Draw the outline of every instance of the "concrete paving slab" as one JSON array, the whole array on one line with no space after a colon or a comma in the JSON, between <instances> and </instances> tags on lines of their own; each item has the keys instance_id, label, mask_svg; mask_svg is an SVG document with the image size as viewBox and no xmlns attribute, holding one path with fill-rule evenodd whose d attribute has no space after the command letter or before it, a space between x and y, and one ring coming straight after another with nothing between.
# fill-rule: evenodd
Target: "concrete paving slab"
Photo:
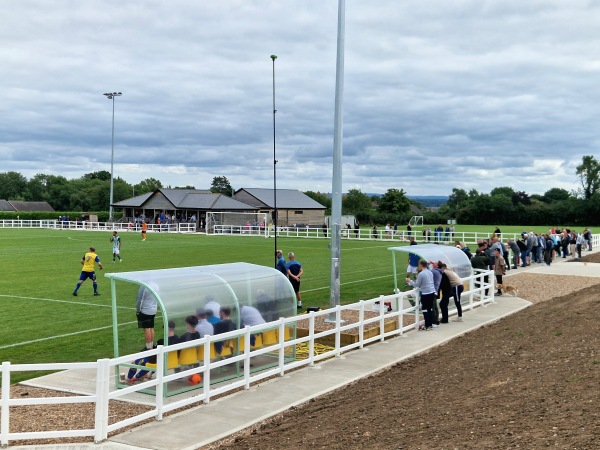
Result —
<instances>
[{"instance_id":1,"label":"concrete paving slab","mask_svg":"<svg viewBox=\"0 0 600 450\"><path fill-rule=\"evenodd\" d=\"M549 266L542 264L537 264L533 267L529 265L529 273L536 273L543 274L573 276L596 277L600 277L600 264L573 261L572 262L565 259L558 263L557 264L553 263Z\"/></svg>"}]
</instances>

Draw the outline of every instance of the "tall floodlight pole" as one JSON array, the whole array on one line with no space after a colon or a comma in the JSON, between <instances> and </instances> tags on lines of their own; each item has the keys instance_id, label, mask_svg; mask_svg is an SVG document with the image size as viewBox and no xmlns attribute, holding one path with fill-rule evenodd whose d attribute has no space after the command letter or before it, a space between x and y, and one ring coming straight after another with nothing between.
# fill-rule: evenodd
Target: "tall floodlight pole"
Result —
<instances>
[{"instance_id":1,"label":"tall floodlight pole","mask_svg":"<svg viewBox=\"0 0 600 450\"><path fill-rule=\"evenodd\" d=\"M121 92L114 92L110 93L106 93L102 94L110 100L112 100L112 133L111 156L111 162L110 183L109 218L110 221L113 221L113 194L114 172L113 168L114 166L114 133L115 101L115 97L123 95Z\"/></svg>"},{"instance_id":2,"label":"tall floodlight pole","mask_svg":"<svg viewBox=\"0 0 600 450\"><path fill-rule=\"evenodd\" d=\"M277 195L276 188L277 190L276 179L276 166L277 162L276 157L276 114L275 91L275 61L277 58L276 54L269 57L272 59L272 83L273 119L273 187L274 185L273 193L274 199L273 203L274 209L273 213L274 235L274 255L276 254L277 248L277 222L278 218L277 203ZM277 261L275 258L275 269L277 266Z\"/></svg>"},{"instance_id":3,"label":"tall floodlight pole","mask_svg":"<svg viewBox=\"0 0 600 450\"><path fill-rule=\"evenodd\" d=\"M342 193L342 150L343 128L343 111L342 107L343 99L344 69L344 39L345 17L345 0L338 0L338 23L337 46L335 103L334 128L333 166L332 189L331 258L330 306L332 308L340 304L340 298L341 228ZM327 320L336 320L333 312Z\"/></svg>"}]
</instances>

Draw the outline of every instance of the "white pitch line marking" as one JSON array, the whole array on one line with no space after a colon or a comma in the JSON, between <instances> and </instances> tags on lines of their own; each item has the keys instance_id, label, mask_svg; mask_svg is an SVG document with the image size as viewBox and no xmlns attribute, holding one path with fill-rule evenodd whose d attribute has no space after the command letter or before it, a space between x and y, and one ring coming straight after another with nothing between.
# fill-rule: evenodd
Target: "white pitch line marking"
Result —
<instances>
[{"instance_id":1,"label":"white pitch line marking","mask_svg":"<svg viewBox=\"0 0 600 450\"><path fill-rule=\"evenodd\" d=\"M106 308L112 308L112 305L106 305L93 303L79 302L72 301L42 298L29 297L19 296L14 295L0 294L0 297L22 299L27 300L31 300L52 302L72 304L77 305L92 306ZM117 306L117 308L131 310L135 310L135 307Z\"/></svg>"},{"instance_id":2,"label":"white pitch line marking","mask_svg":"<svg viewBox=\"0 0 600 450\"><path fill-rule=\"evenodd\" d=\"M341 283L340 286L342 286L350 284L360 283L362 282L385 278L392 277L392 275L384 275L386 276L382 276L364 279ZM301 291L303 292L309 292L330 289L330 285L325 287L317 288L306 290Z\"/></svg>"},{"instance_id":3,"label":"white pitch line marking","mask_svg":"<svg viewBox=\"0 0 600 450\"><path fill-rule=\"evenodd\" d=\"M0 350L41 342L57 339L65 337L69 337L86 333L112 328L112 325L108 326L91 329L65 334L53 336L22 342L7 345L3 346L0 346ZM133 324L138 322L136 321L121 323L117 325L120 326Z\"/></svg>"}]
</instances>

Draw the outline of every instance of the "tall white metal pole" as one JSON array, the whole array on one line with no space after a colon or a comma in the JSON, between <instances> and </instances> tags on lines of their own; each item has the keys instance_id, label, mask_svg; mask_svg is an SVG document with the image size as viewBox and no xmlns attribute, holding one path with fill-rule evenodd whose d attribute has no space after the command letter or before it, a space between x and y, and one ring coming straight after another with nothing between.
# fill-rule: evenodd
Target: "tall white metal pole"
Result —
<instances>
[{"instance_id":1,"label":"tall white metal pole","mask_svg":"<svg viewBox=\"0 0 600 450\"><path fill-rule=\"evenodd\" d=\"M337 59L336 64L336 83L334 129L332 196L332 218L330 226L331 230L331 272L330 295L330 307L334 307L340 304L340 275L341 253L340 249L341 239L342 184L343 109L344 61L345 0L339 0L338 7Z\"/></svg>"},{"instance_id":2,"label":"tall white metal pole","mask_svg":"<svg viewBox=\"0 0 600 450\"><path fill-rule=\"evenodd\" d=\"M121 92L111 92L102 94L112 101L112 130L111 153L111 160L110 183L109 216L109 220L113 222L113 195L114 173L113 169L114 163L114 134L115 126L114 128L115 108L115 97L123 95Z\"/></svg>"},{"instance_id":3,"label":"tall white metal pole","mask_svg":"<svg viewBox=\"0 0 600 450\"><path fill-rule=\"evenodd\" d=\"M111 152L111 161L110 184L110 189L109 212L109 219L112 223L113 219L113 196L114 188L113 190L114 182L114 168L113 170L114 164L114 123L115 101L115 97L113 94L112 99L112 129Z\"/></svg>"},{"instance_id":4,"label":"tall white metal pole","mask_svg":"<svg viewBox=\"0 0 600 450\"><path fill-rule=\"evenodd\" d=\"M276 114L275 91L275 61L278 57L275 55L271 55L273 75L272 78L272 85L273 93L272 97L273 105L273 182L274 186L273 193L274 198L273 205L274 210L273 213L274 249L274 257L277 250L277 229L278 219L277 200L276 167L277 162L276 157ZM277 261L275 258L275 268L277 268Z\"/></svg>"}]
</instances>

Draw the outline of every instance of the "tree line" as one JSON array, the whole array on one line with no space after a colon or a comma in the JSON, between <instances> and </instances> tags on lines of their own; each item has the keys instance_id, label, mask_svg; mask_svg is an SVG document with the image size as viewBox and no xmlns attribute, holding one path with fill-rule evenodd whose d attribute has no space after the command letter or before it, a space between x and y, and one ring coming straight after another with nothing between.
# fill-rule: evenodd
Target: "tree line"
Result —
<instances>
[{"instance_id":1,"label":"tree line","mask_svg":"<svg viewBox=\"0 0 600 450\"><path fill-rule=\"evenodd\" d=\"M359 189L352 189L342 198L342 214L354 215L361 224L406 224L413 215L422 215L426 224L445 223L449 219L455 219L458 223L487 225L504 224L541 225L556 224L581 225L588 226L600 224L600 162L593 156L585 156L575 170L582 187L571 192L561 188L551 188L542 195L531 194L508 187L498 187L487 193L457 188L453 188L446 205L432 211L416 201L409 199L403 189L391 188L382 195L370 196ZM74 179L68 179L59 175L37 174L29 180L19 172L0 172L0 200L46 201L58 212L68 212L109 211L110 173L106 171L93 172ZM136 184L129 183L117 176L114 180L113 198L116 202L165 187L157 178L147 178ZM234 191L226 176L215 176L212 181L210 191L232 196ZM307 195L327 208L327 214L331 214L331 198L325 193L306 191ZM173 188L195 189L194 185Z\"/></svg>"}]
</instances>

